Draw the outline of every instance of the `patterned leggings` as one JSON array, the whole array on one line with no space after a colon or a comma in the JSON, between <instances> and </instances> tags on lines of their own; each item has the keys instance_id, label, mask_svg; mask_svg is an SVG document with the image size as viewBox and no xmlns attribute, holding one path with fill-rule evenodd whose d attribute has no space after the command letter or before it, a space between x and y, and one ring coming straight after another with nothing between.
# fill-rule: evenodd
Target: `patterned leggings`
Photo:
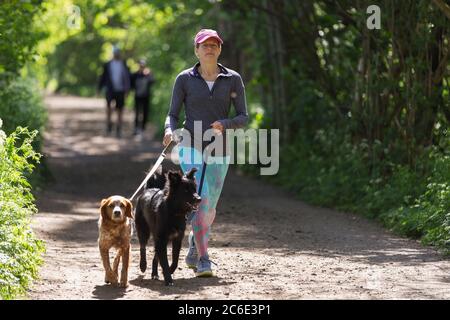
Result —
<instances>
[{"instance_id":1,"label":"patterned leggings","mask_svg":"<svg viewBox=\"0 0 450 320\"><path fill-rule=\"evenodd\" d=\"M230 160L229 156L227 157L214 157L210 156L206 168L202 191L200 195L202 199L198 210L192 220L192 227L195 239L196 248L200 256L206 255L207 253L210 230L216 214L216 208L222 189L227 172ZM203 165L202 155L198 150L190 147L180 146L179 153L180 165L184 174L194 167L198 168L195 177L197 184L197 191L199 190ZM210 160L219 160L211 163Z\"/></svg>"}]
</instances>

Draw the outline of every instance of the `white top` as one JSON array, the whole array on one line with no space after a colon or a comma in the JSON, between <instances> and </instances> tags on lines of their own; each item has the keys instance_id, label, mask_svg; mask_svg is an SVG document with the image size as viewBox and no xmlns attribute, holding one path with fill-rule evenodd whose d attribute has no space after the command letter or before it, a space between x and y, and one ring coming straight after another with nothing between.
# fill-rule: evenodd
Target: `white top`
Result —
<instances>
[{"instance_id":1,"label":"white top","mask_svg":"<svg viewBox=\"0 0 450 320\"><path fill-rule=\"evenodd\" d=\"M124 77L124 69L122 61L113 59L110 64L110 66L111 78L113 86L116 92L117 91L123 91L124 89L124 85L123 81Z\"/></svg>"},{"instance_id":2,"label":"white top","mask_svg":"<svg viewBox=\"0 0 450 320\"><path fill-rule=\"evenodd\" d=\"M215 81L206 81L207 84L210 90L211 91Z\"/></svg>"}]
</instances>

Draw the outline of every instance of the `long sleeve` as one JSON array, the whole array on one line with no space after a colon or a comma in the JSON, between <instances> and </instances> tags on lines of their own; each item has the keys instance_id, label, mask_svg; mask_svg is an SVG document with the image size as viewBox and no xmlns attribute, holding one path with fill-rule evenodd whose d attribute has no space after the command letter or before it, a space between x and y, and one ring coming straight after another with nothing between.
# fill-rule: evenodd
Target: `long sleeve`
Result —
<instances>
[{"instance_id":1,"label":"long sleeve","mask_svg":"<svg viewBox=\"0 0 450 320\"><path fill-rule=\"evenodd\" d=\"M233 87L234 91L232 93L232 99L236 112L236 116L231 119L224 119L218 120L221 122L225 129L236 129L245 127L248 121L248 116L246 100L245 92L245 88L241 77L235 77L235 82Z\"/></svg>"},{"instance_id":2,"label":"long sleeve","mask_svg":"<svg viewBox=\"0 0 450 320\"><path fill-rule=\"evenodd\" d=\"M183 79L181 75L176 78L172 93L172 94L169 112L166 118L164 129L165 127L165 132L167 132L169 128L172 131L176 130L178 123L180 111L185 98L185 92L183 88Z\"/></svg>"}]
</instances>

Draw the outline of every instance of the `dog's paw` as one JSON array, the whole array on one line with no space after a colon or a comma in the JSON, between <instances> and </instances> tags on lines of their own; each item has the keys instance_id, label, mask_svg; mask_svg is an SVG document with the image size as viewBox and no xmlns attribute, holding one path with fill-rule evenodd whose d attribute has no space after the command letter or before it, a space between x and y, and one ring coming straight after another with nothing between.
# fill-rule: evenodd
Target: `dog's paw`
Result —
<instances>
[{"instance_id":1,"label":"dog's paw","mask_svg":"<svg viewBox=\"0 0 450 320\"><path fill-rule=\"evenodd\" d=\"M127 281L121 281L118 286L121 288L127 288L129 284L128 283Z\"/></svg>"},{"instance_id":2,"label":"dog's paw","mask_svg":"<svg viewBox=\"0 0 450 320\"><path fill-rule=\"evenodd\" d=\"M106 283L110 283L114 285L116 285L118 282L118 278L117 274L113 273L115 272L109 272L111 273L107 273L105 277L105 281Z\"/></svg>"},{"instance_id":3,"label":"dog's paw","mask_svg":"<svg viewBox=\"0 0 450 320\"><path fill-rule=\"evenodd\" d=\"M157 275L153 274L152 274L151 278L154 280L159 280L159 276L156 274Z\"/></svg>"},{"instance_id":4,"label":"dog's paw","mask_svg":"<svg viewBox=\"0 0 450 320\"><path fill-rule=\"evenodd\" d=\"M169 281L165 282L165 285L169 287L170 287L174 286L174 282L172 281Z\"/></svg>"}]
</instances>

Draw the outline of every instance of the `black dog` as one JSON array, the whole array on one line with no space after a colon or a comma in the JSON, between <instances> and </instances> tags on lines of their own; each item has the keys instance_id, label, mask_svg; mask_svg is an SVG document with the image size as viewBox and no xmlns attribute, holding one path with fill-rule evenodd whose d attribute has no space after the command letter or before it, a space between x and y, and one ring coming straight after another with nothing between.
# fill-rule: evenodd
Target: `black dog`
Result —
<instances>
[{"instance_id":1,"label":"black dog","mask_svg":"<svg viewBox=\"0 0 450 320\"><path fill-rule=\"evenodd\" d=\"M143 273L147 269L146 252L146 246L151 233L153 237L155 249L155 253L152 264L152 279L158 279L158 260L161 265L166 286L174 284L171 275L176 270L178 263L179 255L186 227L186 214L196 210L201 200L200 196L196 193L196 184L194 175L197 170L193 168L184 177L179 171L169 171L166 175L160 171L150 178L144 192L138 199L136 207L135 220L136 229L140 246L140 268ZM167 246L170 240L172 241L172 263L169 268L167 254Z\"/></svg>"}]
</instances>

